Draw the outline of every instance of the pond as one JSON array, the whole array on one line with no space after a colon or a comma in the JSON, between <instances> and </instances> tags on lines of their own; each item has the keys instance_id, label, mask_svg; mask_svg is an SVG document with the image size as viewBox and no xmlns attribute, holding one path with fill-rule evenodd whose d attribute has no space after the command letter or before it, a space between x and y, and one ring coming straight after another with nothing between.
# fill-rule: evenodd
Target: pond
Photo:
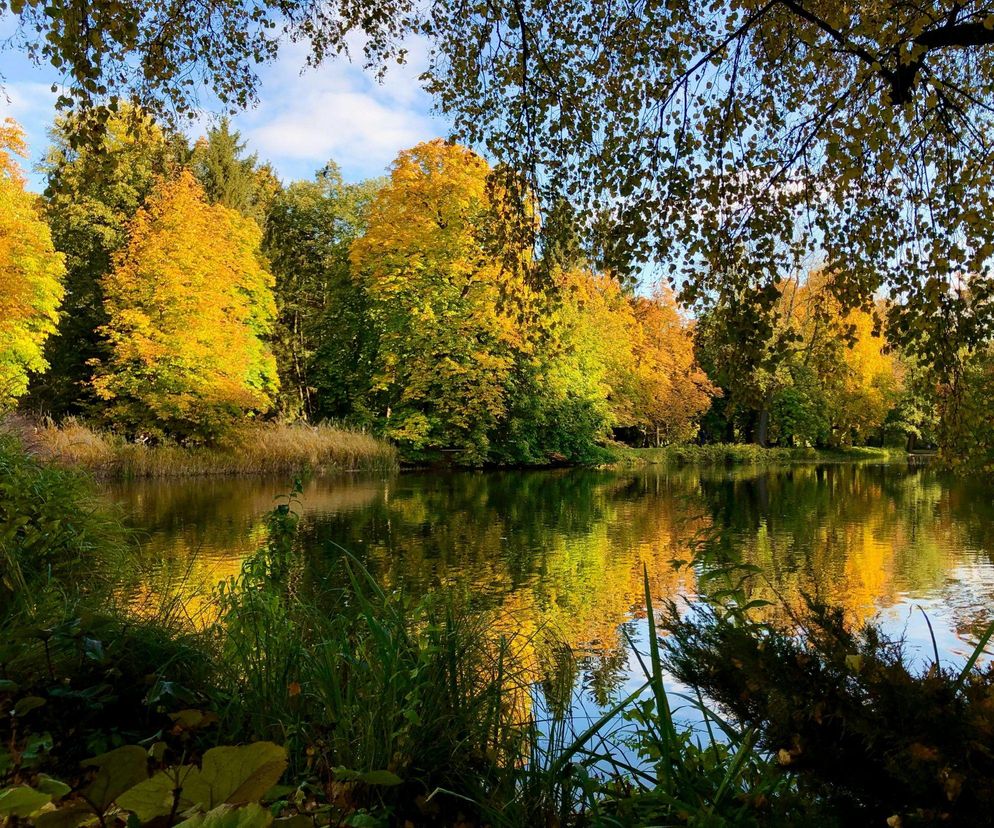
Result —
<instances>
[{"instance_id":1,"label":"pond","mask_svg":"<svg viewBox=\"0 0 994 828\"><path fill-rule=\"evenodd\" d=\"M800 464L765 470L650 467L629 472L585 470L420 473L312 479L303 485L301 531L312 568L340 558L343 548L357 555L388 590L459 592L482 608L497 609L508 630L528 634L547 630L582 655L577 697L596 710L639 683L639 669L626 642L645 642L643 566L647 568L654 601L694 599L696 571L671 562L686 559L705 541L734 559L760 566L764 575L753 582L753 597L773 600L769 614L802 606L805 593L844 606L854 620L877 619L891 634L904 635L917 658L931 658L928 616L943 661L963 663L994 613L994 497L984 481L946 478L927 468L870 464ZM264 535L263 515L292 484L286 479L206 477L107 484L109 496L123 504L143 533L145 552L160 570L179 574L188 610L195 618L213 584L234 574Z\"/></svg>"}]
</instances>

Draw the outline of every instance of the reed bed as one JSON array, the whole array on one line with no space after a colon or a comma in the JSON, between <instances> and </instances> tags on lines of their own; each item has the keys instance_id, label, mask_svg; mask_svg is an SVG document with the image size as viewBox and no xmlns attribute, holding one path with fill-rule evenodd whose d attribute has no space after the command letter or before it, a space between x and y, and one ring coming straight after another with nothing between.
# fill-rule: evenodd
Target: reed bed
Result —
<instances>
[{"instance_id":1,"label":"reed bed","mask_svg":"<svg viewBox=\"0 0 994 828\"><path fill-rule=\"evenodd\" d=\"M398 467L398 454L393 446L362 431L327 425L264 423L243 426L227 436L223 442L213 447L190 447L167 443L153 444L130 442L121 436L95 429L78 420L70 418L58 425L50 421L7 420L6 428L18 434L31 453L43 460L67 467L83 468L97 475L129 478L293 473L321 473L355 471L389 471Z\"/></svg>"}]
</instances>

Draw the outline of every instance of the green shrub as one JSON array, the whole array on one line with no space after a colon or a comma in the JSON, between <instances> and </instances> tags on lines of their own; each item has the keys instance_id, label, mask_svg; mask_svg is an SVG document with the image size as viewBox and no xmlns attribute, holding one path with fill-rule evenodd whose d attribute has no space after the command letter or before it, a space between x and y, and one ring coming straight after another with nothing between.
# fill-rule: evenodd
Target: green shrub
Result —
<instances>
[{"instance_id":1,"label":"green shrub","mask_svg":"<svg viewBox=\"0 0 994 828\"><path fill-rule=\"evenodd\" d=\"M795 779L807 800L822 804L824 814L844 825L988 825L994 806L994 666L976 670L972 659L962 671L941 667L937 661L923 673L910 669L900 642L890 640L872 625L853 632L846 626L842 611L812 604L799 634L746 621L742 613L704 610L680 618L674 611L668 620L668 664L677 677L719 703L739 723L758 732L761 747L779 759L783 773ZM978 657L987 639L977 648Z\"/></svg>"}]
</instances>

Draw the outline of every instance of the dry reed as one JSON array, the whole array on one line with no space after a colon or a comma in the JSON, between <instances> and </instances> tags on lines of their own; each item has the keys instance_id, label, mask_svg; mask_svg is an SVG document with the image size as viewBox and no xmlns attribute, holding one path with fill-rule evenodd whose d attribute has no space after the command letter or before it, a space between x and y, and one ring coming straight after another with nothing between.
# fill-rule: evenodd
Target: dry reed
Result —
<instances>
[{"instance_id":1,"label":"dry reed","mask_svg":"<svg viewBox=\"0 0 994 828\"><path fill-rule=\"evenodd\" d=\"M347 471L377 471L395 469L398 465L398 456L393 446L362 431L326 425L264 423L241 426L216 447L187 447L174 444L146 444L129 442L119 435L97 430L72 417L57 425L50 421L33 422L20 418L8 418L4 428L17 432L26 446L36 456L63 466L81 467L99 475L126 477L164 477L215 474L321 473Z\"/></svg>"}]
</instances>

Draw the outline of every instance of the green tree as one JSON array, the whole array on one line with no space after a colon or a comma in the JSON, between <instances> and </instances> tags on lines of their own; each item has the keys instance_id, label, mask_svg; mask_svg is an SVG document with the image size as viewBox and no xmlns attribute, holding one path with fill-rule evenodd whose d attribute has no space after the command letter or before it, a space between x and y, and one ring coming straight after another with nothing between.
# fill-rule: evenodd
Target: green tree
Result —
<instances>
[{"instance_id":1,"label":"green tree","mask_svg":"<svg viewBox=\"0 0 994 828\"><path fill-rule=\"evenodd\" d=\"M294 182L274 197L267 215L264 248L276 280L277 320L273 337L281 381L280 409L287 416L301 415L309 419L362 417L362 400L370 385L372 370L372 340L363 283L353 278L349 256L352 243L364 231L370 203L383 183L375 179L352 186L343 182L339 168L332 161L310 182Z\"/></svg>"},{"instance_id":2,"label":"green tree","mask_svg":"<svg viewBox=\"0 0 994 828\"><path fill-rule=\"evenodd\" d=\"M265 341L275 312L270 274L263 267L260 254L261 232L255 222L221 205L209 205L201 188L189 171L172 180L161 180L133 221L129 243L115 259L114 269L103 280L108 321L101 330L109 345L109 356L95 363L93 384L98 396L109 404L104 414L113 425L155 438L169 436L188 441L214 440L241 418L270 409L278 387L275 361Z\"/></svg>"},{"instance_id":3,"label":"green tree","mask_svg":"<svg viewBox=\"0 0 994 828\"><path fill-rule=\"evenodd\" d=\"M372 202L367 230L352 246L352 264L368 296L368 313L376 338L375 368L367 405L386 435L399 442L412 456L429 457L441 450L455 450L459 461L474 465L486 461L494 428L507 414L507 386L518 352L529 347L522 325L523 310L534 299L527 285L528 250L503 247L501 240L516 235L506 231L514 210L491 185L490 169L484 160L464 147L433 141L403 152L393 165L390 180Z\"/></svg>"},{"instance_id":4,"label":"green tree","mask_svg":"<svg viewBox=\"0 0 994 828\"><path fill-rule=\"evenodd\" d=\"M56 249L65 254L67 271L63 316L57 334L47 341L44 354L52 369L32 382L29 404L57 415L80 412L95 401L88 381L92 372L87 363L103 353L98 329L107 322L101 281L110 270L113 257L127 242L129 223L150 192L158 176L169 175L187 155L185 140L158 127L149 116L131 108L120 111L109 123L99 147L79 142L77 118L58 118L51 133L52 144L41 167L46 174L45 209Z\"/></svg>"},{"instance_id":5,"label":"green tree","mask_svg":"<svg viewBox=\"0 0 994 828\"><path fill-rule=\"evenodd\" d=\"M191 167L210 202L221 204L263 224L269 204L279 188L278 180L269 165L259 165L257 154L245 155L245 145L238 131L232 131L229 119L224 116L217 125L208 130L207 137L197 142L191 156Z\"/></svg>"}]
</instances>

